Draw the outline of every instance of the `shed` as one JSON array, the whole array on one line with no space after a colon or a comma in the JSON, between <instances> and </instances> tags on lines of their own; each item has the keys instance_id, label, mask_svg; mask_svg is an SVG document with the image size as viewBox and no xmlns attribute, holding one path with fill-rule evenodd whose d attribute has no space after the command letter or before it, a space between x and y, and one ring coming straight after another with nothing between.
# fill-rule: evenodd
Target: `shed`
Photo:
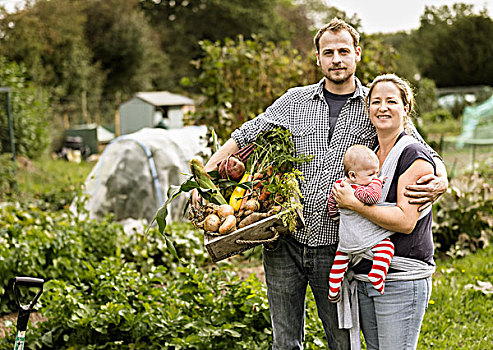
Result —
<instances>
[{"instance_id":1,"label":"shed","mask_svg":"<svg viewBox=\"0 0 493 350\"><path fill-rule=\"evenodd\" d=\"M164 91L156 92L137 92L134 97L120 105L119 110L120 121L119 122L120 126L119 130L121 135L132 133L137 131L145 127L161 127L165 129L174 129L183 127L183 116L188 111L193 111L195 104L193 100L185 96Z\"/></svg>"},{"instance_id":2,"label":"shed","mask_svg":"<svg viewBox=\"0 0 493 350\"><path fill-rule=\"evenodd\" d=\"M103 127L96 124L84 124L82 125L78 125L70 129L65 130L66 138L75 137L79 137L82 141L84 145L88 150L87 156L99 153L101 146L109 143L115 137L113 133L107 129Z\"/></svg>"}]
</instances>

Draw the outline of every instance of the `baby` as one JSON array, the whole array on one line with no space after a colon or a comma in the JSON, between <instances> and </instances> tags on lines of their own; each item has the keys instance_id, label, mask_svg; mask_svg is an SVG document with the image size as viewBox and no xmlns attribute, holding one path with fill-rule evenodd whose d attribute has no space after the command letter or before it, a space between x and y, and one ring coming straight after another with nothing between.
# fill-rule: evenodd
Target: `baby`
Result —
<instances>
[{"instance_id":1,"label":"baby","mask_svg":"<svg viewBox=\"0 0 493 350\"><path fill-rule=\"evenodd\" d=\"M346 151L343 161L345 178L337 180L336 183L344 182L352 186L356 198L362 202L369 205L375 204L381 197L384 179L378 178L379 166L379 161L375 153L367 147L362 145L354 145ZM340 242L330 274L329 279L329 301L336 303L341 299L340 290L344 275L348 267L350 260L350 254L355 252L346 250L342 251L341 244L346 238L351 240L351 235L359 235L358 228L350 225L352 224L347 223L344 230L339 230L340 238ZM394 246L390 239L387 238L368 248L373 252L373 265L368 277L373 286L382 294L384 293L384 284L388 269L394 253ZM331 193L328 199L328 208L330 217L335 220L339 220L340 215L336 202ZM361 251L362 246L355 251ZM344 218L342 215L341 224ZM349 232L346 227L350 228Z\"/></svg>"}]
</instances>

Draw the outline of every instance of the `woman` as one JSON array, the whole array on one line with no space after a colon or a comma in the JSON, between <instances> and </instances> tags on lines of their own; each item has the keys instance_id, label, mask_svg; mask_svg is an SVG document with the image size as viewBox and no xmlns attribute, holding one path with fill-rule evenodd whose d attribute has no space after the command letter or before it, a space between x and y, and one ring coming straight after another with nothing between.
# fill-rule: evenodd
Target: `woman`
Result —
<instances>
[{"instance_id":1,"label":"woman","mask_svg":"<svg viewBox=\"0 0 493 350\"><path fill-rule=\"evenodd\" d=\"M414 184L422 176L436 173L436 167L428 150L405 133L406 123L413 108L413 93L407 82L393 74L378 76L371 85L366 99L370 119L377 131L379 146L376 152L382 172L386 171L385 175L389 175L386 183L387 189L380 200L390 203L397 203L390 206L378 205L367 206L356 198L349 186L336 186L333 190L333 194L340 208L349 209L376 224L395 233L389 237L395 245L395 254L385 284L385 294L381 294L368 282L367 275L371 268L371 263L368 256L352 267L358 281L358 294L361 325L368 349L392 350L409 349L416 349L421 324L431 293L431 275L434 270L432 234L431 235L432 215L430 210L420 215L417 204L410 204L408 199L404 195L406 186Z\"/></svg>"}]
</instances>

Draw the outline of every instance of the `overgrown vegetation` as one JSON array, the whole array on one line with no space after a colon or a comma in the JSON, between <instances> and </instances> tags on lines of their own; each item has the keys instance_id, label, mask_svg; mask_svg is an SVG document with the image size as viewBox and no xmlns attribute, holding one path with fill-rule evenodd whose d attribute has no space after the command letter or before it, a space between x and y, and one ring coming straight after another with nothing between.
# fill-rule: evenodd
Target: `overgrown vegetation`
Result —
<instances>
[{"instance_id":1,"label":"overgrown vegetation","mask_svg":"<svg viewBox=\"0 0 493 350\"><path fill-rule=\"evenodd\" d=\"M241 267L260 265L260 249L250 251L229 260L213 265L203 246L202 233L188 224L173 224L166 228L183 263L170 254L164 241L154 227L148 235L138 231L125 234L122 227L109 216L100 221L87 220L70 212L66 205L39 205L42 193L57 185L62 190L82 183L73 177L77 172L84 173L87 165L45 160L48 165L36 164L42 173L18 167L19 189L34 191L30 199L14 204L3 203L0 207L0 295L0 313L5 315L16 311L11 291L13 278L19 274L48 279L38 307L45 320L28 328L27 349L211 349L265 349L270 347L271 331L265 286L255 275L246 276ZM434 277L434 289L421 333L419 348L451 348L484 349L491 341L491 292L492 246L461 247L455 240L461 232L475 238L479 232L487 232L491 236L491 199L484 190L491 189L491 170L486 164L468 185L453 182L450 187L463 186L442 197L435 209L439 213L434 240L448 239L451 244L448 258L438 260L437 272ZM312 296L308 293L306 329L306 349L318 349L327 347ZM15 324L7 321L8 335L0 340L0 349L11 349L14 339ZM26 182L34 181L25 174L37 174L39 185L26 187ZM65 197L53 196L52 201L65 201ZM439 222L444 214L449 223ZM54 182L41 186L50 177Z\"/></svg>"},{"instance_id":2,"label":"overgrown vegetation","mask_svg":"<svg viewBox=\"0 0 493 350\"><path fill-rule=\"evenodd\" d=\"M140 349L185 348L208 349L213 344L219 349L267 349L271 337L265 287L252 275L243 282L234 271L234 264L227 263L209 267L210 261L204 250L200 232L192 229L190 225L171 225L173 241L184 264L180 264L168 251L155 230L149 237L141 232L125 235L119 225L112 222L110 217L103 221L83 220L66 210L50 213L31 206L26 208L16 205L7 205L0 208L2 220L0 232L2 268L1 280L2 314L15 311L11 287L13 276L20 275L43 277L48 280L41 302L41 310L47 320L30 329L29 349L67 349L74 345L77 349ZM0 349L9 348L13 333L0 342ZM316 323L309 326L314 332L310 339L316 338L322 329Z\"/></svg>"},{"instance_id":3,"label":"overgrown vegetation","mask_svg":"<svg viewBox=\"0 0 493 350\"><path fill-rule=\"evenodd\" d=\"M0 93L0 154L10 152L12 152L11 145L10 132L8 120L8 111L7 104L10 103L11 119L13 130L15 153L32 158L37 158L45 151L49 143L48 114L48 97L46 93L29 82L28 74L25 67L16 63L7 61L4 57L0 56L0 87L9 87L10 101L7 101L7 93Z\"/></svg>"},{"instance_id":4,"label":"overgrown vegetation","mask_svg":"<svg viewBox=\"0 0 493 350\"><path fill-rule=\"evenodd\" d=\"M89 162L74 163L59 159L52 159L48 157L44 157L32 161L24 157L18 158L14 164L11 159L11 155L7 153L0 156L0 202L6 201L13 202L19 201L25 203L35 203L36 206L44 210L59 210L68 206L81 191L81 186L95 163Z\"/></svg>"}]
</instances>

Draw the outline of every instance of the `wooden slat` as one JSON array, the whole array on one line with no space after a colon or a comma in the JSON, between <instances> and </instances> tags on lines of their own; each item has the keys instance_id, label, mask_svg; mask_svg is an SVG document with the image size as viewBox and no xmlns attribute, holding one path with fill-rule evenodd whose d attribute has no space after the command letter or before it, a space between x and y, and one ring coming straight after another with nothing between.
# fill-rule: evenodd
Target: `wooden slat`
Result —
<instances>
[{"instance_id":1,"label":"wooden slat","mask_svg":"<svg viewBox=\"0 0 493 350\"><path fill-rule=\"evenodd\" d=\"M221 236L212 236L206 233L205 232L204 239L205 246L214 263L215 262L222 260L252 248L262 243L241 244L237 240L251 241L271 239L274 235L274 233L271 229L273 226L280 234L288 232L288 228L283 225L281 220L275 216L271 216L246 227L237 230L229 234ZM299 225L304 226L304 219L301 211L297 211L299 218Z\"/></svg>"}]
</instances>

